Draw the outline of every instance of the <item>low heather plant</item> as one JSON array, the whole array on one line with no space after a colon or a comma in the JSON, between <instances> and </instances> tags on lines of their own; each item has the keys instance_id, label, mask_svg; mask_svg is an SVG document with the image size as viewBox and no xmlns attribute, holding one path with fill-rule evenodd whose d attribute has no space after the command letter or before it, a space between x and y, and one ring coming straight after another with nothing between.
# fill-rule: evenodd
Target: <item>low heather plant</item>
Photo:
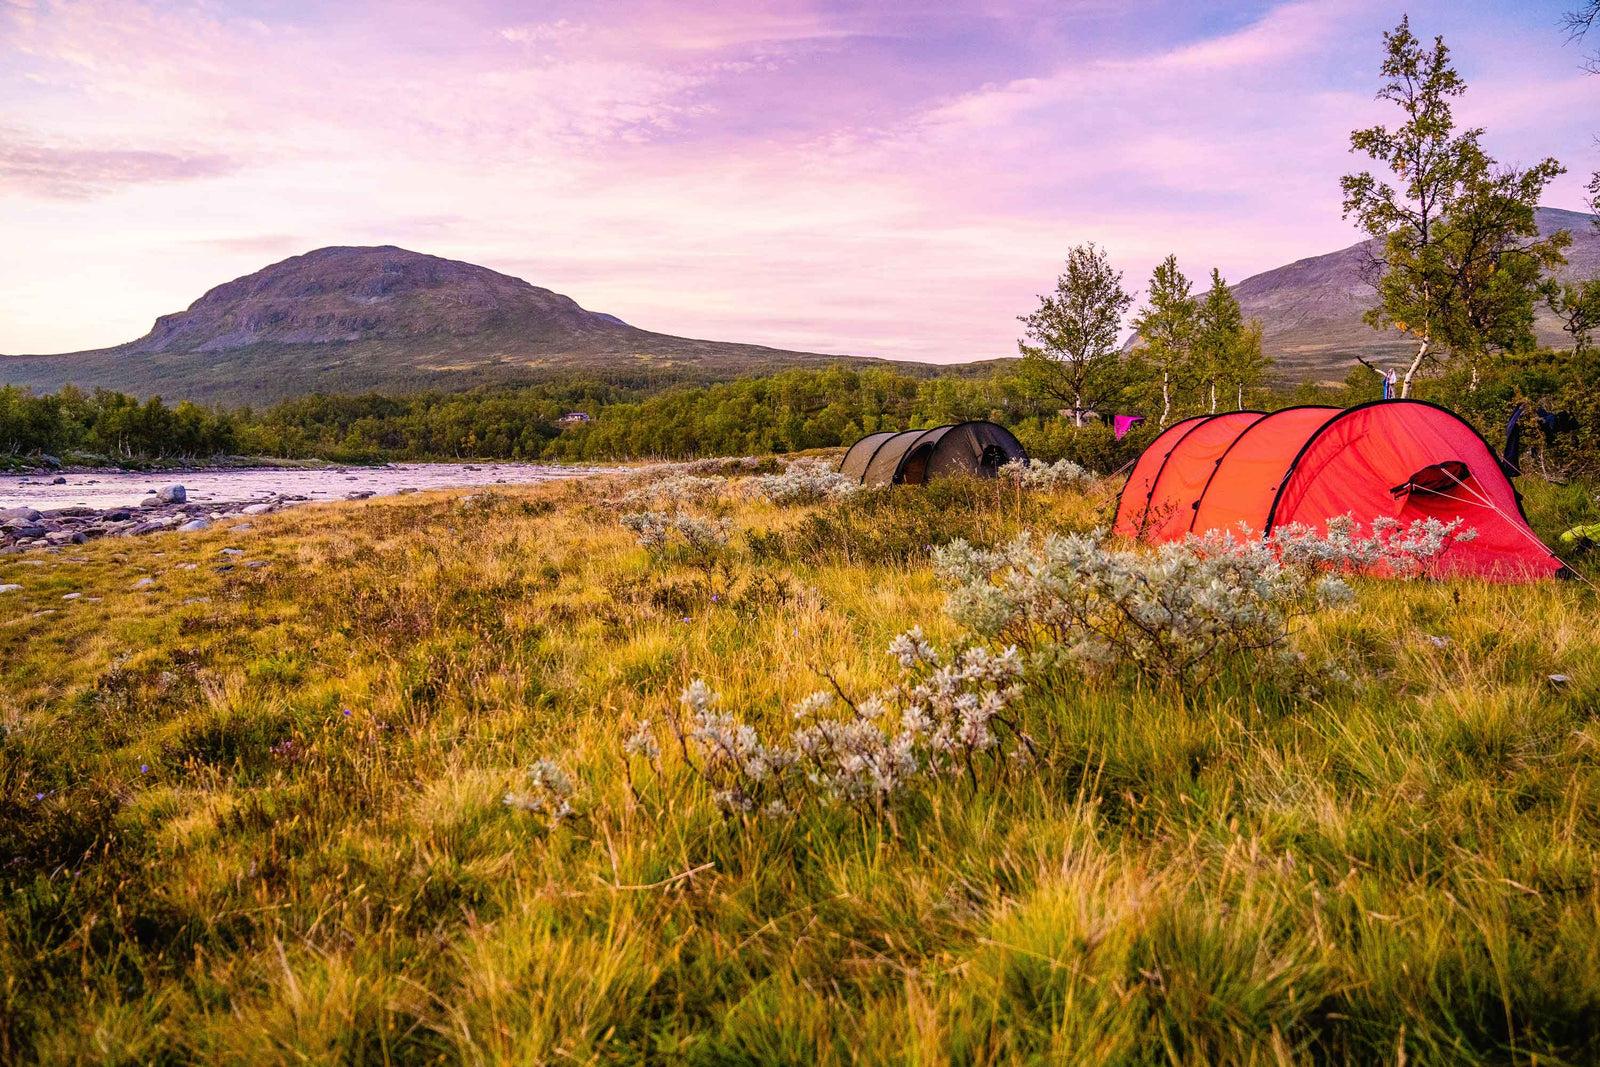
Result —
<instances>
[{"instance_id":1,"label":"low heather plant","mask_svg":"<svg viewBox=\"0 0 1600 1067\"><path fill-rule=\"evenodd\" d=\"M851 805L881 813L897 796L920 785L967 775L975 787L982 776L1003 770L1008 762L1032 760L1033 745L1010 711L1021 694L1022 661L1015 647L996 654L979 645L945 658L914 629L896 638L888 649L902 667L900 683L856 703L838 686L814 693L794 706L795 729L782 740L773 740L721 708L720 698L703 680L695 679L680 695L685 716L672 724L688 765L712 786L718 804L725 812L783 816L809 805Z\"/></svg>"},{"instance_id":2,"label":"low heather plant","mask_svg":"<svg viewBox=\"0 0 1600 1067\"><path fill-rule=\"evenodd\" d=\"M1002 466L998 473L1001 478L1025 490L1042 491L1082 488L1097 480L1098 475L1084 467L1067 459L1062 459L1053 464L1045 463L1031 463L1025 460L1013 459Z\"/></svg>"},{"instance_id":3,"label":"low heather plant","mask_svg":"<svg viewBox=\"0 0 1600 1067\"><path fill-rule=\"evenodd\" d=\"M747 486L751 496L765 499L777 506L785 507L818 503L847 496L859 490L859 482L834 471L830 465L820 460L802 459L790 462L782 473L761 476L748 481Z\"/></svg>"},{"instance_id":4,"label":"low heather plant","mask_svg":"<svg viewBox=\"0 0 1600 1067\"><path fill-rule=\"evenodd\" d=\"M934 552L935 569L955 586L946 607L954 619L984 637L1025 650L1039 670L1068 665L1101 671L1131 668L1155 680L1173 684L1185 695L1230 665L1256 668L1288 665L1287 645L1293 620L1353 598L1350 590L1340 578L1284 563L1272 547L1258 540L1236 541L1229 535L1209 535L1163 545L1154 552L1108 548L1102 529L1086 535L1050 536L1037 543L1026 533L991 552L959 540Z\"/></svg>"}]
</instances>

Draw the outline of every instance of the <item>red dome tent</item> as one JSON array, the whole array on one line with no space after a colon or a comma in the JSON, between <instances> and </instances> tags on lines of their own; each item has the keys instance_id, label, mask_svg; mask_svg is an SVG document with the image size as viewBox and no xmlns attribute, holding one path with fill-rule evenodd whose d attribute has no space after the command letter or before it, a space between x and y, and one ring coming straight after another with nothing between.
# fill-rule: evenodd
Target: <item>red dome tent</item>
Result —
<instances>
[{"instance_id":1,"label":"red dome tent","mask_svg":"<svg viewBox=\"0 0 1600 1067\"><path fill-rule=\"evenodd\" d=\"M1270 533L1275 527L1298 522L1324 531L1327 518L1350 513L1364 529L1378 516L1392 517L1403 524L1432 517L1447 522L1458 517L1478 532L1474 540L1453 544L1441 559L1440 573L1512 581L1551 576L1564 568L1530 529L1513 488L1492 451L1474 429L1446 409L1421 401L1389 399L1349 408L1293 407L1269 414L1241 412L1191 418L1170 426L1139 457L1119 500L1114 532L1154 543L1212 531Z\"/></svg>"}]
</instances>

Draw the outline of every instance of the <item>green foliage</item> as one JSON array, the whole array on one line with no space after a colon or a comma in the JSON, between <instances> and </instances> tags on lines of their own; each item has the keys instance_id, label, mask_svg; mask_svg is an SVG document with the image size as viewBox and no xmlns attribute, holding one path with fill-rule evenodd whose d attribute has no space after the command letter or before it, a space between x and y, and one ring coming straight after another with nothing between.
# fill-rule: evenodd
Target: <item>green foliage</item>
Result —
<instances>
[{"instance_id":1,"label":"green foliage","mask_svg":"<svg viewBox=\"0 0 1600 1067\"><path fill-rule=\"evenodd\" d=\"M1414 336L1419 344L1400 393L1407 397L1423 360L1438 350L1473 361L1493 350L1507 351L1533 347L1533 307L1543 273L1564 262L1561 251L1571 239L1563 233L1540 239L1534 216L1542 189L1565 169L1549 158L1524 171L1499 167L1480 145L1483 129L1456 130L1450 101L1466 92L1441 36L1428 49L1417 39L1404 17L1397 28L1384 34L1386 53L1380 72L1386 80L1377 96L1400 107L1406 120L1394 130L1381 125L1351 132L1351 151L1364 153L1389 170L1395 185L1366 171L1341 178L1344 212L1381 243L1376 282L1381 302L1366 318L1375 329L1394 328Z\"/></svg>"},{"instance_id":2,"label":"green foliage","mask_svg":"<svg viewBox=\"0 0 1600 1067\"><path fill-rule=\"evenodd\" d=\"M1132 324L1139 338L1134 353L1135 360L1152 368L1160 377L1162 410L1159 425L1166 426L1173 404L1173 388L1190 384L1195 376L1194 347L1198 303L1191 294L1192 284L1179 268L1174 255L1168 255L1154 270L1149 284L1146 306L1135 316Z\"/></svg>"},{"instance_id":3,"label":"green foliage","mask_svg":"<svg viewBox=\"0 0 1600 1067\"><path fill-rule=\"evenodd\" d=\"M1113 390L1120 364L1117 342L1122 319L1133 299L1122 287L1122 273L1113 269L1105 252L1092 244L1076 246L1068 252L1066 271L1059 276L1053 293L1039 296L1040 307L1020 319L1026 326L1026 338L1018 343L1024 358L1018 372L1027 391L1071 406L1075 423L1082 423L1081 411L1098 407Z\"/></svg>"},{"instance_id":4,"label":"green foliage","mask_svg":"<svg viewBox=\"0 0 1600 1067\"><path fill-rule=\"evenodd\" d=\"M196 458L231 452L237 448L240 418L229 413L204 409L186 400L169 409L158 396L142 403L123 394L100 389L89 395L67 385L57 393L40 397L10 385L0 388L0 452L16 455L85 451L116 461L158 458Z\"/></svg>"}]
</instances>

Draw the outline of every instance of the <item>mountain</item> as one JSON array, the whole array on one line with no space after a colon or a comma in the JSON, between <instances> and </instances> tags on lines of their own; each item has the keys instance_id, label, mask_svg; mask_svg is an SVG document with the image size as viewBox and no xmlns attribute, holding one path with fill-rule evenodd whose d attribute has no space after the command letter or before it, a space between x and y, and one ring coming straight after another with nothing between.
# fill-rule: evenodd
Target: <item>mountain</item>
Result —
<instances>
[{"instance_id":1,"label":"mountain","mask_svg":"<svg viewBox=\"0 0 1600 1067\"><path fill-rule=\"evenodd\" d=\"M1415 351L1415 344L1393 330L1378 332L1364 323L1361 316L1378 302L1366 269L1377 246L1369 240L1326 255L1303 259L1248 278L1232 287L1246 317L1263 322L1263 350L1276 361L1275 375L1294 382L1307 378L1341 381L1359 355L1384 366L1395 364ZM1559 276L1565 280L1600 276L1600 234L1593 225L1594 216L1560 209L1540 208L1535 215L1542 236L1566 228L1574 240L1567 252L1568 265ZM1541 345L1571 346L1552 313L1542 311L1535 326Z\"/></svg>"},{"instance_id":2,"label":"mountain","mask_svg":"<svg viewBox=\"0 0 1600 1067\"><path fill-rule=\"evenodd\" d=\"M874 366L885 361L676 337L635 328L617 317L584 309L568 296L471 264L387 247L326 247L290 258L210 290L182 312L161 316L147 335L115 348L61 355L0 357L0 381L52 391L65 383L216 402L259 404L306 392L398 392L532 381L572 372L589 372L627 385L720 380L795 367L820 366L842 361ZM933 373L929 365L896 363L914 372Z\"/></svg>"}]
</instances>

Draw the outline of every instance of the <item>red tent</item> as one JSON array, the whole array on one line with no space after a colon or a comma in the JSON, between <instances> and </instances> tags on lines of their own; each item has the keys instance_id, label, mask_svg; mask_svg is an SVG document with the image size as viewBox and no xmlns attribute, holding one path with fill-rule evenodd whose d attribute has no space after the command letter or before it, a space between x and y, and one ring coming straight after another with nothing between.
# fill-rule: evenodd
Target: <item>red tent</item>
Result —
<instances>
[{"instance_id":1,"label":"red tent","mask_svg":"<svg viewBox=\"0 0 1600 1067\"><path fill-rule=\"evenodd\" d=\"M1211 531L1270 533L1277 526L1298 522L1324 531L1327 518L1350 513L1363 528L1382 515L1406 524L1431 517L1446 521L1459 517L1478 533L1474 540L1453 544L1441 560L1440 573L1514 581L1550 576L1564 568L1529 528L1515 491L1491 449L1474 429L1451 412L1420 400L1383 400L1350 408L1294 407L1272 413L1240 412L1190 418L1168 428L1140 455L1119 500L1115 533L1155 543Z\"/></svg>"}]
</instances>

